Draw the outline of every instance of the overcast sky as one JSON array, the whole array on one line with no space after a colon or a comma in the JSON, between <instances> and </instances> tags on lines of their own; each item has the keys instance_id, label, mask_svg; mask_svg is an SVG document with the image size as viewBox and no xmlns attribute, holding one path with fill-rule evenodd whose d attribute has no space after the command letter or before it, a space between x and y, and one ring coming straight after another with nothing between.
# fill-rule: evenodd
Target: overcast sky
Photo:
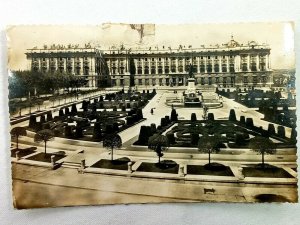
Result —
<instances>
[{"instance_id":1,"label":"overcast sky","mask_svg":"<svg viewBox=\"0 0 300 225\"><path fill-rule=\"evenodd\" d=\"M236 23L234 24L209 24L177 25L164 25L146 26L145 33L147 36L143 38L143 42L140 46L140 37L138 31L131 28L131 26L124 24L104 24L97 26L17 26L11 27L7 30L7 34L9 46L9 68L16 70L23 70L27 68L26 56L25 55L26 49L36 47L42 48L44 44L50 45L53 44L60 44L64 45L73 44L78 44L83 47L85 43L89 42L94 46L98 46L104 49L108 49L108 47L113 45L118 46L122 43L129 48L155 46L163 47L163 45L167 47L178 48L179 44L187 46L191 45L196 48L202 45L206 46L226 43L230 40L232 35L237 42L246 44L250 41L255 41L259 43L268 43L271 48L271 65L273 69L287 69L294 68L295 61L294 46L294 28L292 23Z\"/></svg>"}]
</instances>

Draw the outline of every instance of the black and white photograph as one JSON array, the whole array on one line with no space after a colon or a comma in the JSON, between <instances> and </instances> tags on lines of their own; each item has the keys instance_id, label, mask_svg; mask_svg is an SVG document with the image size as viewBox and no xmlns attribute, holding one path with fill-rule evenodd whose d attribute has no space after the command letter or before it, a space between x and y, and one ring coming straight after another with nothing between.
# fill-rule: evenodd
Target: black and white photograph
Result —
<instances>
[{"instance_id":1,"label":"black and white photograph","mask_svg":"<svg viewBox=\"0 0 300 225\"><path fill-rule=\"evenodd\" d=\"M11 142L9 152L11 161L13 206L17 209L88 205L151 203L223 202L230 203L298 203L297 172L297 151L294 22L257 22L252 23L170 24L146 24L106 23L95 25L20 25L8 27L6 31L8 43L8 100Z\"/></svg>"}]
</instances>

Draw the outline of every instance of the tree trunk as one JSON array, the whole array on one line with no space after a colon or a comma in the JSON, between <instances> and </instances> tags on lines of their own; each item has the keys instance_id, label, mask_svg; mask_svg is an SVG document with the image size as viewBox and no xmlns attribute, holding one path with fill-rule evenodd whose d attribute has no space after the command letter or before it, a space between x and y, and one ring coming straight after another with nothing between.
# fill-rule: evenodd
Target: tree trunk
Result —
<instances>
[{"instance_id":1,"label":"tree trunk","mask_svg":"<svg viewBox=\"0 0 300 225\"><path fill-rule=\"evenodd\" d=\"M19 136L16 137L17 141L17 149L19 149L18 146L18 142Z\"/></svg>"},{"instance_id":2,"label":"tree trunk","mask_svg":"<svg viewBox=\"0 0 300 225\"><path fill-rule=\"evenodd\" d=\"M47 142L45 140L44 144L45 142L44 147L44 152L46 155L46 144Z\"/></svg>"},{"instance_id":3,"label":"tree trunk","mask_svg":"<svg viewBox=\"0 0 300 225\"><path fill-rule=\"evenodd\" d=\"M211 159L210 155L211 153L209 150L209 167L210 165Z\"/></svg>"},{"instance_id":4,"label":"tree trunk","mask_svg":"<svg viewBox=\"0 0 300 225\"><path fill-rule=\"evenodd\" d=\"M264 152L262 152L262 167L264 170Z\"/></svg>"},{"instance_id":5,"label":"tree trunk","mask_svg":"<svg viewBox=\"0 0 300 225\"><path fill-rule=\"evenodd\" d=\"M113 161L113 146L111 149L111 161Z\"/></svg>"}]
</instances>

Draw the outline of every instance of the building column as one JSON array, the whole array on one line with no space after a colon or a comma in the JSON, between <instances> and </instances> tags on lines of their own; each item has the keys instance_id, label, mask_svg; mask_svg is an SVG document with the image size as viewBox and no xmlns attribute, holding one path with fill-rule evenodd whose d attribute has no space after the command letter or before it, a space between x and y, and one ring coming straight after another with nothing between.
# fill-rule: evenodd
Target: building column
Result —
<instances>
[{"instance_id":1,"label":"building column","mask_svg":"<svg viewBox=\"0 0 300 225\"><path fill-rule=\"evenodd\" d=\"M204 57L205 69L205 73L207 73L207 57Z\"/></svg>"},{"instance_id":2,"label":"building column","mask_svg":"<svg viewBox=\"0 0 300 225\"><path fill-rule=\"evenodd\" d=\"M76 66L75 62L75 58L71 58L72 68L72 75L75 74L75 66Z\"/></svg>"},{"instance_id":3,"label":"building column","mask_svg":"<svg viewBox=\"0 0 300 225\"><path fill-rule=\"evenodd\" d=\"M125 72L128 73L129 71L129 60L127 57L125 60Z\"/></svg>"},{"instance_id":4,"label":"building column","mask_svg":"<svg viewBox=\"0 0 300 225\"><path fill-rule=\"evenodd\" d=\"M178 61L179 61L177 57L176 59L176 73L178 73L178 63L179 65Z\"/></svg>"},{"instance_id":5,"label":"building column","mask_svg":"<svg viewBox=\"0 0 300 225\"><path fill-rule=\"evenodd\" d=\"M157 60L159 59L155 58L155 70L156 70L155 74L158 74L158 61Z\"/></svg>"},{"instance_id":6,"label":"building column","mask_svg":"<svg viewBox=\"0 0 300 225\"><path fill-rule=\"evenodd\" d=\"M259 62L259 53L256 57L256 63L257 71L260 71Z\"/></svg>"},{"instance_id":7,"label":"building column","mask_svg":"<svg viewBox=\"0 0 300 225\"><path fill-rule=\"evenodd\" d=\"M270 68L270 58L268 53L266 56L266 70L268 71Z\"/></svg>"},{"instance_id":8,"label":"building column","mask_svg":"<svg viewBox=\"0 0 300 225\"><path fill-rule=\"evenodd\" d=\"M221 58L223 57L220 57L219 60L219 72L222 73L222 59Z\"/></svg>"},{"instance_id":9,"label":"building column","mask_svg":"<svg viewBox=\"0 0 300 225\"><path fill-rule=\"evenodd\" d=\"M135 69L136 72L134 73L138 74L137 60L138 59L134 59Z\"/></svg>"},{"instance_id":10,"label":"building column","mask_svg":"<svg viewBox=\"0 0 300 225\"><path fill-rule=\"evenodd\" d=\"M183 73L185 73L186 61L184 57L182 62L183 64ZM178 84L178 79L177 82Z\"/></svg>"},{"instance_id":11,"label":"building column","mask_svg":"<svg viewBox=\"0 0 300 225\"><path fill-rule=\"evenodd\" d=\"M63 61L64 65L63 63L64 69L65 74L67 71L67 58L63 58Z\"/></svg>"},{"instance_id":12,"label":"building column","mask_svg":"<svg viewBox=\"0 0 300 225\"><path fill-rule=\"evenodd\" d=\"M213 59L211 60L212 64L212 73L216 72L215 71L214 66L214 60L216 59Z\"/></svg>"},{"instance_id":13,"label":"building column","mask_svg":"<svg viewBox=\"0 0 300 225\"><path fill-rule=\"evenodd\" d=\"M197 60L197 73L200 73L200 59L198 55Z\"/></svg>"},{"instance_id":14,"label":"building column","mask_svg":"<svg viewBox=\"0 0 300 225\"><path fill-rule=\"evenodd\" d=\"M227 74L228 73L230 72L229 60L229 56L227 54L226 59Z\"/></svg>"},{"instance_id":15,"label":"building column","mask_svg":"<svg viewBox=\"0 0 300 225\"><path fill-rule=\"evenodd\" d=\"M250 68L250 54L248 54L247 59L247 71L250 72L251 71Z\"/></svg>"},{"instance_id":16,"label":"building column","mask_svg":"<svg viewBox=\"0 0 300 225\"><path fill-rule=\"evenodd\" d=\"M165 58L162 58L162 74L165 74Z\"/></svg>"}]
</instances>

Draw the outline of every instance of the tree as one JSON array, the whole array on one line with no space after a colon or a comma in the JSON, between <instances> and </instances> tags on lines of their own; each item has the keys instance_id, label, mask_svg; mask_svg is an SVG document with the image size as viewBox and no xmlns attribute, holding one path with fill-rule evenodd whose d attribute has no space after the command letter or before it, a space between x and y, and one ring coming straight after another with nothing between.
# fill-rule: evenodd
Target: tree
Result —
<instances>
[{"instance_id":1,"label":"tree","mask_svg":"<svg viewBox=\"0 0 300 225\"><path fill-rule=\"evenodd\" d=\"M111 150L111 161L113 161L113 152L114 148L120 148L122 145L122 141L121 137L117 134L108 134L108 136L107 134L103 140L103 147L107 147L106 148Z\"/></svg>"},{"instance_id":2,"label":"tree","mask_svg":"<svg viewBox=\"0 0 300 225\"><path fill-rule=\"evenodd\" d=\"M158 163L160 164L160 158L164 155L163 152L164 151L169 148L169 142L167 137L163 135L159 134L154 134L156 135L151 136L148 141L148 148L156 152L157 155L159 159Z\"/></svg>"},{"instance_id":3,"label":"tree","mask_svg":"<svg viewBox=\"0 0 300 225\"><path fill-rule=\"evenodd\" d=\"M17 145L17 149L20 149L18 148L19 138L21 136L26 136L27 134L27 132L25 128L23 127L14 127L11 131L11 136L15 138L16 138Z\"/></svg>"},{"instance_id":4,"label":"tree","mask_svg":"<svg viewBox=\"0 0 300 225\"><path fill-rule=\"evenodd\" d=\"M39 131L35 134L34 138L34 142L38 143L43 142L44 142L44 152L46 155L46 145L48 141L52 141L54 139L54 135L55 136L53 131L49 129L46 129Z\"/></svg>"},{"instance_id":5,"label":"tree","mask_svg":"<svg viewBox=\"0 0 300 225\"><path fill-rule=\"evenodd\" d=\"M275 145L269 138L265 137L255 136L257 137L252 138L249 143L249 148L256 152L257 152L262 155L262 167L263 169L265 165L264 162L264 155L267 154L275 154L276 150L276 146Z\"/></svg>"},{"instance_id":6,"label":"tree","mask_svg":"<svg viewBox=\"0 0 300 225\"><path fill-rule=\"evenodd\" d=\"M232 109L230 111L229 117L229 121L236 121L236 116L235 111L236 110Z\"/></svg>"},{"instance_id":7,"label":"tree","mask_svg":"<svg viewBox=\"0 0 300 225\"><path fill-rule=\"evenodd\" d=\"M203 136L200 140L199 138L198 146L198 150L201 152L210 154L209 155L209 164L208 164L210 167L211 159L211 153L216 153L220 151L220 149L219 147L221 143L218 138L217 138L213 136Z\"/></svg>"}]
</instances>

